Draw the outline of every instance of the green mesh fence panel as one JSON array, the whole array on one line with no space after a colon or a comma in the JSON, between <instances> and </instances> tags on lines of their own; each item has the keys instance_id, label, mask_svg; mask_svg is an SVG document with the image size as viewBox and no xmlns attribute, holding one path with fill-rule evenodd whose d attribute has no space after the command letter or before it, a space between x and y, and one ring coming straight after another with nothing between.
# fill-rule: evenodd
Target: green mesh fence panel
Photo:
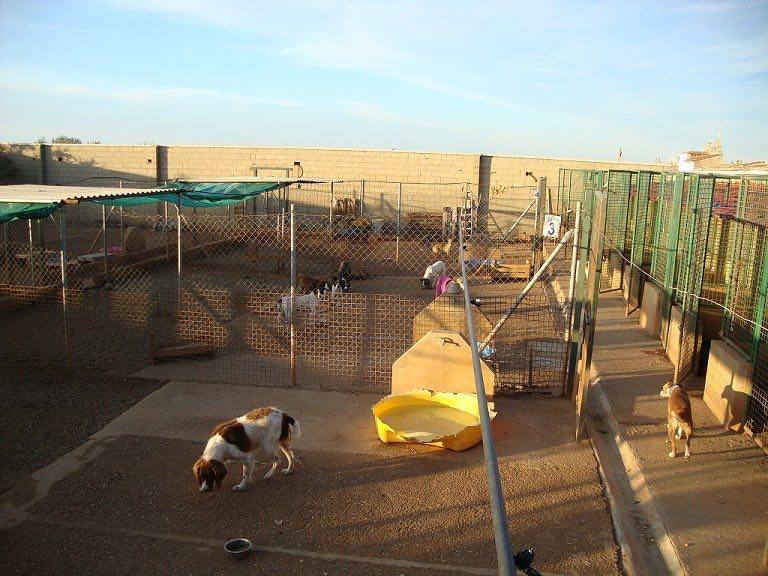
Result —
<instances>
[{"instance_id":1,"label":"green mesh fence panel","mask_svg":"<svg viewBox=\"0 0 768 576\"><path fill-rule=\"evenodd\" d=\"M609 170L607 177L607 205L605 241L605 247L607 259L602 268L601 291L615 290L621 288L623 265L623 258L625 247L630 192L633 181L633 172Z\"/></svg>"},{"instance_id":2,"label":"green mesh fence panel","mask_svg":"<svg viewBox=\"0 0 768 576\"><path fill-rule=\"evenodd\" d=\"M651 182L654 174L647 172L640 172L637 176L637 186L633 195L630 246L630 265L628 269L627 315L640 306L640 291L642 283L642 269L645 257L645 249L647 241L649 209L649 201Z\"/></svg>"},{"instance_id":3,"label":"green mesh fence panel","mask_svg":"<svg viewBox=\"0 0 768 576\"><path fill-rule=\"evenodd\" d=\"M709 231L714 187L714 178L710 176L692 176L689 184L687 208L687 216L685 220L685 227L681 235L681 266L680 270L682 319L680 339L680 348L674 381L679 382L693 371L696 354L700 301Z\"/></svg>"}]
</instances>

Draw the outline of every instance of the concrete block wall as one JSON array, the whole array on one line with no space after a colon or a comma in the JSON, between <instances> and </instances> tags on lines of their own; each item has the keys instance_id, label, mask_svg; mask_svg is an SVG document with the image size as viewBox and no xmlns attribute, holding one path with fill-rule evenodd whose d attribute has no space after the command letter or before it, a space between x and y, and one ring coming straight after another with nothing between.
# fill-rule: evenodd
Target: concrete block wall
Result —
<instances>
[{"instance_id":1,"label":"concrete block wall","mask_svg":"<svg viewBox=\"0 0 768 576\"><path fill-rule=\"evenodd\" d=\"M403 212L432 210L455 204L463 195L465 182L481 202L486 198L501 227L508 225L528 203L535 183L525 172L547 177L549 189L556 190L559 168L630 169L658 169L659 165L548 158L520 157L422 152L340 149L228 146L128 146L56 144L46 145L3 145L20 168L22 181L67 184L96 176L82 184L99 185L116 184L116 179L160 181L177 178L198 179L253 176L254 167L259 168L259 177L286 177L285 168L290 169L288 176L294 178L300 175L293 162L300 162L304 177L309 179L366 181L365 210L379 217L391 217L396 211L398 192L397 182L404 182L402 192ZM316 211L325 211L329 204L329 192L321 185L303 192L296 191L295 201L316 207ZM362 186L352 182L337 185L337 195L360 197Z\"/></svg>"},{"instance_id":2,"label":"concrete block wall","mask_svg":"<svg viewBox=\"0 0 768 576\"><path fill-rule=\"evenodd\" d=\"M32 183L40 183L42 175L41 164L40 146L35 144L0 144L0 152L8 157L15 164L18 169L18 178L21 182Z\"/></svg>"},{"instance_id":3,"label":"concrete block wall","mask_svg":"<svg viewBox=\"0 0 768 576\"><path fill-rule=\"evenodd\" d=\"M303 169L303 177L311 179L358 179L392 181L436 182L477 182L479 171L479 156L468 154L455 154L389 151L296 148L228 147L169 146L168 151L168 177L201 179L219 177L253 176L252 167L269 168L293 168L294 162L299 161ZM283 171L260 170L260 175L286 177ZM298 173L293 170L289 177L297 177Z\"/></svg>"},{"instance_id":4,"label":"concrete block wall","mask_svg":"<svg viewBox=\"0 0 768 576\"><path fill-rule=\"evenodd\" d=\"M48 154L46 160L46 182L50 184L64 184L76 182L80 185L107 186L113 185L117 186L120 179L156 182L157 174L157 152L155 146L120 146L53 144L42 147ZM87 178L94 178L81 182L77 182Z\"/></svg>"}]
</instances>

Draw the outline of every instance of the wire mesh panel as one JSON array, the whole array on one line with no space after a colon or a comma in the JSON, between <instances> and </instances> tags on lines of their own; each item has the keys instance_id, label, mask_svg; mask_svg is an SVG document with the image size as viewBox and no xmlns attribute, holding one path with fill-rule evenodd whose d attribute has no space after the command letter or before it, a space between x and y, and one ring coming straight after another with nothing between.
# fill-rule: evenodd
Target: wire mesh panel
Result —
<instances>
[{"instance_id":1,"label":"wire mesh panel","mask_svg":"<svg viewBox=\"0 0 768 576\"><path fill-rule=\"evenodd\" d=\"M654 216L649 211L651 184L655 174L648 172L640 172L637 176L637 184L635 193L631 196L633 200L632 219L628 273L627 308L627 314L637 309L640 305L643 266L645 262L646 236L648 229L648 218Z\"/></svg>"},{"instance_id":2,"label":"wire mesh panel","mask_svg":"<svg viewBox=\"0 0 768 576\"><path fill-rule=\"evenodd\" d=\"M532 187L498 186L489 191L462 183L438 184L362 181L286 185L273 192L224 206L188 207L181 200L129 206L85 202L67 207L47 220L9 223L2 227L4 244L0 264L0 307L17 315L12 327L28 329L45 324L47 337L31 338L33 349L53 363L71 358L77 370L115 371L163 379L227 382L257 386L289 386L295 384L307 388L389 391L392 363L413 345L416 324L462 328L450 298L436 298L435 281L440 274L456 277L459 272L458 227L467 237L465 252L476 312L485 319L476 325L489 330L534 273L532 253L540 250L546 258L558 239L542 240L535 232ZM560 394L566 367L570 247L566 247L492 343L493 353L487 360L497 373L498 392L529 390ZM296 260L299 283L293 310L290 305L291 236L290 203L295 205ZM61 289L61 229L65 230L68 290ZM595 186L595 172L584 172L582 187ZM544 210L554 212L559 199L548 195ZM345 276L345 291L327 290ZM30 359L20 343L14 357ZM65 294L68 314L62 312Z\"/></svg>"},{"instance_id":3,"label":"wire mesh panel","mask_svg":"<svg viewBox=\"0 0 768 576\"><path fill-rule=\"evenodd\" d=\"M666 238L663 257L665 261L663 282L662 286L663 292L661 306L661 339L664 346L668 348L669 326L670 316L678 288L676 283L678 267L678 260L679 234L682 216L682 207L689 183L689 175L678 173L673 176L670 202L666 207L664 230ZM674 340L679 338L679 333L671 336Z\"/></svg>"},{"instance_id":4,"label":"wire mesh panel","mask_svg":"<svg viewBox=\"0 0 768 576\"><path fill-rule=\"evenodd\" d=\"M727 287L724 335L748 355L753 364L752 381L752 392L748 407L747 424L754 433L761 435L764 440L768 439L768 323L765 316L768 293L768 188L768 177L747 177L740 181L739 205L737 209L737 226L733 270Z\"/></svg>"},{"instance_id":5,"label":"wire mesh panel","mask_svg":"<svg viewBox=\"0 0 768 576\"><path fill-rule=\"evenodd\" d=\"M679 359L675 373L675 381L679 382L692 371L697 350L700 303L709 233L711 209L715 181L714 177L704 176L692 176L689 188L689 199L687 205L689 212L682 235L685 245L682 254L681 277L683 293Z\"/></svg>"},{"instance_id":6,"label":"wire mesh panel","mask_svg":"<svg viewBox=\"0 0 768 576\"><path fill-rule=\"evenodd\" d=\"M607 213L605 237L606 251L605 257L606 261L602 268L601 291L615 290L621 288L629 206L631 189L633 188L635 173L626 171L609 170L607 178Z\"/></svg>"}]
</instances>

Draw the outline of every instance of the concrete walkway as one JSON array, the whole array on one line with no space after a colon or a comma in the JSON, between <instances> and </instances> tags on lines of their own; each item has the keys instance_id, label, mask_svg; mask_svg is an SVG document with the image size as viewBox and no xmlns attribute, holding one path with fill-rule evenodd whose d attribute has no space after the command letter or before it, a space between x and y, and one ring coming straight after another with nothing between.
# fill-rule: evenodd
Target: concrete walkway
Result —
<instances>
[{"instance_id":1,"label":"concrete walkway","mask_svg":"<svg viewBox=\"0 0 768 576\"><path fill-rule=\"evenodd\" d=\"M598 382L593 384L590 395L590 425L602 463L622 462L627 469L624 481L629 481L635 494L635 501L618 507L619 517L623 512L646 539L660 548L668 571L700 576L717 575L753 575L765 573L761 563L768 526L768 457L746 436L724 432L703 402L701 390L690 390L695 427L691 461L668 458L666 439L666 400L658 396L664 382L672 378L673 368L661 349L660 341L645 334L639 327L636 314L628 318L624 314L625 302L619 293L601 295L597 322L594 361ZM654 573L636 561L637 574ZM639 517L635 505L652 515Z\"/></svg>"}]
</instances>

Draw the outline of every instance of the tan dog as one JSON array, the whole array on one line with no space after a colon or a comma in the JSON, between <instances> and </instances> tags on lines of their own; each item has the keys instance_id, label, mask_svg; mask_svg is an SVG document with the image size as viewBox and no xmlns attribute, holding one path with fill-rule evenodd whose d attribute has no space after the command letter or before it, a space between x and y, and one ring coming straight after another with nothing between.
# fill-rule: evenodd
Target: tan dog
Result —
<instances>
[{"instance_id":1,"label":"tan dog","mask_svg":"<svg viewBox=\"0 0 768 576\"><path fill-rule=\"evenodd\" d=\"M690 400L687 393L679 386L670 381L665 383L659 395L668 399L667 404L667 414L668 420L667 424L668 434L672 449L667 455L674 458L676 455L676 447L675 440L681 438L685 433L685 459L690 460L690 442L694 429Z\"/></svg>"},{"instance_id":2,"label":"tan dog","mask_svg":"<svg viewBox=\"0 0 768 576\"><path fill-rule=\"evenodd\" d=\"M432 249L433 254L438 255L444 252L446 255L450 255L453 243L453 238L449 238L446 243L439 243L433 244Z\"/></svg>"}]
</instances>

